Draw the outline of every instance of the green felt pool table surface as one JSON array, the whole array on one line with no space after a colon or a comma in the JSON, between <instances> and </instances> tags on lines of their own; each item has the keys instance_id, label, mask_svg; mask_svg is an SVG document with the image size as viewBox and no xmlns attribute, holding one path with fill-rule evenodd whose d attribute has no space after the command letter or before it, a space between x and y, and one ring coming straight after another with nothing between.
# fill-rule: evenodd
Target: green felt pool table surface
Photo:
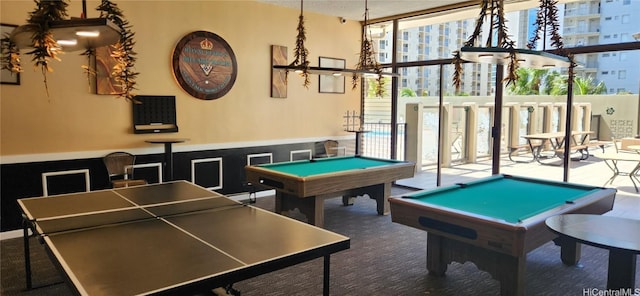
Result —
<instances>
[{"instance_id":1,"label":"green felt pool table surface","mask_svg":"<svg viewBox=\"0 0 640 296\"><path fill-rule=\"evenodd\" d=\"M531 179L522 179L501 175L497 175L479 181L467 183L463 185L454 185L430 191L423 191L419 193L406 195L406 197L430 204L499 219L512 223L518 223L525 219L567 203L571 203L584 196L600 190L598 187Z\"/></svg>"},{"instance_id":2,"label":"green felt pool table surface","mask_svg":"<svg viewBox=\"0 0 640 296\"><path fill-rule=\"evenodd\" d=\"M400 161L352 156L348 156L346 157L335 157L318 159L287 162L259 165L260 167L300 177L305 177L351 170L363 169L403 163Z\"/></svg>"}]
</instances>

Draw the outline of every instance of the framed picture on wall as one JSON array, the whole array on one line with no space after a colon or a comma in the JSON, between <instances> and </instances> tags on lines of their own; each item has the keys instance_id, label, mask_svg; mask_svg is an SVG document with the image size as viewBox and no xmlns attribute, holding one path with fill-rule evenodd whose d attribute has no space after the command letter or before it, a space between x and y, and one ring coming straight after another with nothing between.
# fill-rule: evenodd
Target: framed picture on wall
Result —
<instances>
[{"instance_id":1,"label":"framed picture on wall","mask_svg":"<svg viewBox=\"0 0 640 296\"><path fill-rule=\"evenodd\" d=\"M345 93L345 77L342 75L319 75L319 93ZM326 57L319 57L319 66L322 68L328 68L345 69L346 60Z\"/></svg>"},{"instance_id":2,"label":"framed picture on wall","mask_svg":"<svg viewBox=\"0 0 640 296\"><path fill-rule=\"evenodd\" d=\"M110 95L119 94L121 89L118 82L116 80L111 74L113 70L113 68L118 62L111 56L112 52L111 46L104 46L95 49L96 75L95 74L96 84L96 94L105 95Z\"/></svg>"},{"instance_id":3,"label":"framed picture on wall","mask_svg":"<svg viewBox=\"0 0 640 296\"><path fill-rule=\"evenodd\" d=\"M5 69L1 69L0 78L0 84L7 84L20 85L20 73L13 73L10 71ZM0 38L4 38L8 36L18 25L13 25L2 23L0 23Z\"/></svg>"}]
</instances>

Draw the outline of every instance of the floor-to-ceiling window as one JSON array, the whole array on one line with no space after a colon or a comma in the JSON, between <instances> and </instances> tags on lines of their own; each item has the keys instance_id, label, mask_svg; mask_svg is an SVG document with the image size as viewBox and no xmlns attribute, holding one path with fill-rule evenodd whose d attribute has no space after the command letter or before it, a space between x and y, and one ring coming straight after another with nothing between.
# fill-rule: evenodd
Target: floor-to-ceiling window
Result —
<instances>
[{"instance_id":1,"label":"floor-to-ceiling window","mask_svg":"<svg viewBox=\"0 0 640 296\"><path fill-rule=\"evenodd\" d=\"M512 161L506 156L528 144L524 135L565 131L568 120L572 130L581 131L592 130L591 138L604 140L632 136L638 132L638 93L640 72L640 47L633 37L635 33L640 33L640 24L629 22L635 17L640 17L640 3L613 1L573 1L559 5L560 21L565 48L575 54L576 66L573 87L572 106L567 106L567 68L537 69L519 69L521 80L507 85L496 84L496 66L490 64L464 63L459 91L453 85L454 67L451 63L452 53L460 48L469 37L474 27L478 8L417 16L373 24L369 27L376 43L377 56L380 62L399 75L394 80L388 78L384 94L381 98L365 90L363 110L366 123L387 125L390 131L369 132L370 139L379 134L388 135L386 141L395 142L394 154L387 150L389 156L416 161L424 171L438 171L440 166L454 167L459 163L475 163L493 157L492 151L496 143L500 145L499 163L507 166ZM523 47L531 37L538 0L520 3L517 9L506 4L509 32L518 47ZM496 111L496 87L503 87L502 108ZM409 118L421 124L418 129L407 128ZM502 120L494 130L495 118L498 111ZM562 180L564 173L558 169L558 174L549 178ZM404 147L397 142L410 143L420 148ZM500 138L494 140L495 129L499 129ZM569 162L567 170L580 163ZM411 114L415 107L420 108L419 114ZM410 134L419 129L421 135ZM443 184L447 184L445 175L441 180ZM611 45L602 47L595 44Z\"/></svg>"}]
</instances>

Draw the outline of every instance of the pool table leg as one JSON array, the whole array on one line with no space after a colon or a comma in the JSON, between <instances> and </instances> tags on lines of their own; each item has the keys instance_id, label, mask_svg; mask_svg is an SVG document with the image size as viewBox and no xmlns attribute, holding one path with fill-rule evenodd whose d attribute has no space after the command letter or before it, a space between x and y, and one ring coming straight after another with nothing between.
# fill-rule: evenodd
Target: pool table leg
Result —
<instances>
[{"instance_id":1,"label":"pool table leg","mask_svg":"<svg viewBox=\"0 0 640 296\"><path fill-rule=\"evenodd\" d=\"M358 188L348 190L338 193L342 195L342 201L344 206L352 206L357 196L361 196L368 195L372 199L376 200L376 207L378 215L387 215L390 211L390 207L388 199L390 197L391 193L392 184L390 183L379 184Z\"/></svg>"},{"instance_id":2,"label":"pool table leg","mask_svg":"<svg viewBox=\"0 0 640 296\"><path fill-rule=\"evenodd\" d=\"M368 194L370 198L376 200L376 207L378 215L387 215L390 211L390 207L388 199L390 197L392 184L388 181L387 183L379 184L366 187L366 194Z\"/></svg>"},{"instance_id":3,"label":"pool table leg","mask_svg":"<svg viewBox=\"0 0 640 296\"><path fill-rule=\"evenodd\" d=\"M324 196L313 196L301 198L276 191L275 206L275 211L276 213L294 218L292 215L288 215L287 212L295 210L296 208L307 218L307 223L320 227L324 226Z\"/></svg>"},{"instance_id":4,"label":"pool table leg","mask_svg":"<svg viewBox=\"0 0 640 296\"><path fill-rule=\"evenodd\" d=\"M390 197L392 184L389 182L382 184L383 188L382 192L382 196L380 196L376 198L377 204L377 210L379 215L385 215L389 213L390 211L390 205L388 199Z\"/></svg>"},{"instance_id":5,"label":"pool table leg","mask_svg":"<svg viewBox=\"0 0 640 296\"><path fill-rule=\"evenodd\" d=\"M457 262L464 263L468 261L473 262L478 269L488 272L492 277L500 282L501 291L501 295L507 296L518 295L524 295L525 272L526 256L513 256L497 252L438 235L431 232L427 234L427 268L430 275L437 276L444 276L447 269L447 265L452 262Z\"/></svg>"},{"instance_id":6,"label":"pool table leg","mask_svg":"<svg viewBox=\"0 0 640 296\"><path fill-rule=\"evenodd\" d=\"M426 252L427 254L427 269L430 275L437 276L444 276L446 272L447 268L449 262L444 260L443 251L443 237L441 236L430 233L428 233L427 246Z\"/></svg>"}]
</instances>

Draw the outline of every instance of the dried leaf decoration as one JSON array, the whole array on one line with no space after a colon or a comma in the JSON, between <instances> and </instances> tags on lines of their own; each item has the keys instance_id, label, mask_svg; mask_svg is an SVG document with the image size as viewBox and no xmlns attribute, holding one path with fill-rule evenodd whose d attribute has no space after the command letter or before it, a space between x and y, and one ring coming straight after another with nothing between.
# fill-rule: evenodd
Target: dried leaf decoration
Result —
<instances>
[{"instance_id":1,"label":"dried leaf decoration","mask_svg":"<svg viewBox=\"0 0 640 296\"><path fill-rule=\"evenodd\" d=\"M23 72L19 51L17 47L16 43L9 38L9 34L7 34L0 39L1 48L1 52L0 59L1 69L10 71L12 73L18 73Z\"/></svg>"},{"instance_id":2,"label":"dried leaf decoration","mask_svg":"<svg viewBox=\"0 0 640 296\"><path fill-rule=\"evenodd\" d=\"M116 4L108 0L103 0L96 10L101 11L100 17L106 18L114 22L119 28L121 32L120 40L113 46L112 57L116 60L116 64L113 68L111 74L118 83L121 91L118 96L134 102L139 103L134 99L135 95L133 92L136 88L136 79L139 73L134 71L134 68L136 60L134 48L135 43L133 37L135 35L131 29L132 27Z\"/></svg>"},{"instance_id":3,"label":"dried leaf decoration","mask_svg":"<svg viewBox=\"0 0 640 296\"><path fill-rule=\"evenodd\" d=\"M376 75L375 82L376 80L375 91L376 96L382 97L384 93L384 80L382 76L383 72L381 66L377 61L375 57L376 56L375 51L374 44L372 40L370 31L368 27L369 13L367 1L365 0L365 7L364 20L360 53L359 60L355 67L358 70L362 70L373 71ZM352 89L356 88L361 77L357 74L352 75Z\"/></svg>"},{"instance_id":4,"label":"dried leaf decoration","mask_svg":"<svg viewBox=\"0 0 640 296\"><path fill-rule=\"evenodd\" d=\"M462 84L461 78L464 72L463 69L462 64L463 62L461 58L459 50L454 52L453 62L454 66L453 79L453 83L455 87L456 93L459 93L461 88L461 84Z\"/></svg>"},{"instance_id":5,"label":"dried leaf decoration","mask_svg":"<svg viewBox=\"0 0 640 296\"><path fill-rule=\"evenodd\" d=\"M490 16L490 31L484 47L494 47L492 38L494 29L497 34L497 46L507 50L509 53L509 62L507 68L507 74L503 81L508 85L517 80L518 59L515 50L515 42L510 40L504 14L503 0L483 0L480 4L480 13L476 22L476 26L473 33L465 43L464 46L475 46L481 33L485 18ZM460 91L461 83L461 76L463 72L462 61L459 50L454 53L453 63L455 64L453 82L458 93Z\"/></svg>"},{"instance_id":6,"label":"dried leaf decoration","mask_svg":"<svg viewBox=\"0 0 640 296\"><path fill-rule=\"evenodd\" d=\"M481 27L486 17L490 16L491 20L490 30L488 39L485 45L486 48L494 47L492 38L494 29L497 34L497 46L506 50L509 54L506 77L502 80L508 85L517 81L518 77L517 71L520 63L516 53L515 42L510 40L507 31L503 0L482 0L480 5L481 11L476 23L476 27L473 33L469 39L464 45L466 47L471 47L475 46L477 39L481 32ZM552 53L562 56L568 57L570 64L568 73L573 74L573 69L576 65L572 55L567 53L564 49L560 30L558 12L557 6L558 0L540 0L540 4L535 23L535 33L527 44L528 49L534 49L539 39L546 43L546 36L540 36L541 30L546 34L548 30L551 34L550 36L551 44L555 49ZM460 92L461 78L463 70L461 65L462 61L460 51L454 52L454 59L455 67L453 81L456 88L456 92ZM543 51L547 45L543 43Z\"/></svg>"},{"instance_id":7,"label":"dried leaf decoration","mask_svg":"<svg viewBox=\"0 0 640 296\"><path fill-rule=\"evenodd\" d=\"M375 82L376 80L375 91L377 96L382 97L384 90L384 81L382 75L382 69L380 65L375 58L375 53L373 44L372 40L368 37L366 32L367 30L365 27L363 30L363 39L361 43L361 50L358 64L356 66L356 70L366 70L373 71L376 75ZM352 89L356 88L361 77L355 74L352 77Z\"/></svg>"},{"instance_id":8,"label":"dried leaf decoration","mask_svg":"<svg viewBox=\"0 0 640 296\"><path fill-rule=\"evenodd\" d=\"M551 34L550 40L552 41L551 46L557 49L563 49L563 43L562 38L559 32L559 22L557 5L558 1L556 0L541 0L540 3L539 9L536 16L536 20L534 24L535 29L535 33L529 41L527 45L528 49L534 49L537 41L541 39L540 33L549 31ZM547 48L546 47L543 43L543 48ZM547 42L544 38L542 41Z\"/></svg>"},{"instance_id":9,"label":"dried leaf decoration","mask_svg":"<svg viewBox=\"0 0 640 296\"><path fill-rule=\"evenodd\" d=\"M489 5L489 1L485 0L480 3L480 13L476 21L476 25L473 32L463 46L474 46L482 31L482 27L484 23L484 19ZM456 92L460 92L461 84L461 78L463 73L463 69L462 65L463 61L461 58L460 52L459 50L454 52L453 62L454 66L453 81L456 91Z\"/></svg>"},{"instance_id":10,"label":"dried leaf decoration","mask_svg":"<svg viewBox=\"0 0 640 296\"><path fill-rule=\"evenodd\" d=\"M296 47L294 51L294 55L295 59L289 66L295 67L299 69L295 72L301 71L300 76L304 78L303 86L308 89L310 84L309 71L309 61L307 60L309 53L308 49L305 47L304 43L306 40L306 31L304 26L303 5L303 0L301 0L301 11L299 16L299 20L297 28L298 33L296 37ZM288 77L288 71L287 74Z\"/></svg>"},{"instance_id":11,"label":"dried leaf decoration","mask_svg":"<svg viewBox=\"0 0 640 296\"><path fill-rule=\"evenodd\" d=\"M35 68L40 68L43 75L43 79L47 96L49 96L47 80L47 73L53 71L50 65L50 59L60 60L58 55L62 53L61 47L53 37L50 30L50 21L62 20L68 16L66 10L68 0L33 0L36 4L36 9L30 13L30 17L27 21L27 26L29 26L34 33L32 38L33 44L33 50L26 53L33 56L32 60Z\"/></svg>"},{"instance_id":12,"label":"dried leaf decoration","mask_svg":"<svg viewBox=\"0 0 640 296\"><path fill-rule=\"evenodd\" d=\"M535 29L535 33L528 42L527 48L532 49L536 48L536 44L539 40L543 40L543 49L546 49L546 32L550 32L551 36L550 38L552 47L554 48L553 53L558 55L565 56L569 59L570 65L568 70L570 75L572 77L574 69L577 65L572 54L566 52L560 32L559 19L557 6L558 2L557 0L540 0L540 5L536 16L536 20L534 24ZM543 31L543 37L539 36Z\"/></svg>"}]
</instances>

